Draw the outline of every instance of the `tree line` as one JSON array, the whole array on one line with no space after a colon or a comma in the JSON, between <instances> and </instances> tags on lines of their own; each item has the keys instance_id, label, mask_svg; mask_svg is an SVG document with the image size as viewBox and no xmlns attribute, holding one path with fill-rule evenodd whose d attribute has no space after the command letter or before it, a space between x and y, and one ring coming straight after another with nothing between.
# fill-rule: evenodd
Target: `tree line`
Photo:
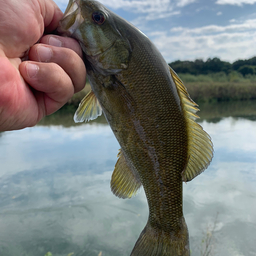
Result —
<instances>
[{"instance_id":1,"label":"tree line","mask_svg":"<svg viewBox=\"0 0 256 256\"><path fill-rule=\"evenodd\" d=\"M201 59L197 59L194 61L182 61L178 60L170 63L169 64L178 74L181 73L186 73L194 75L206 75L216 73L223 72L227 75L234 71L241 73L244 76L251 75L255 75L256 73L256 57L251 58L246 60L238 60L233 63L228 63L230 62L223 61L216 57L214 58L209 58L205 61Z\"/></svg>"}]
</instances>

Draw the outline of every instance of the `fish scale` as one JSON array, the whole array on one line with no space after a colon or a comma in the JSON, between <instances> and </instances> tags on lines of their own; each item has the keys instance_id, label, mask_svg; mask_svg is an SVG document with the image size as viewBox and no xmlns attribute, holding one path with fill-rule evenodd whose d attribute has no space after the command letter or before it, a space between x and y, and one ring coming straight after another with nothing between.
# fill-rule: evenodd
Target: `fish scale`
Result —
<instances>
[{"instance_id":1,"label":"fish scale","mask_svg":"<svg viewBox=\"0 0 256 256\"><path fill-rule=\"evenodd\" d=\"M60 34L73 37L79 41L84 53L84 60L92 90L82 101L79 106L74 118L76 122L91 120L95 118L103 112L121 147L111 180L111 191L120 198L130 198L135 195L140 186L143 186L147 198L149 209L149 216L147 224L141 233L132 251L130 256L190 256L188 230L183 216L182 191L182 182L191 180L207 168L213 156L213 147L209 136L196 122L198 107L191 99L184 85L177 75L167 64L160 53L154 45L142 32L98 2L89 0L71 0L58 29Z\"/></svg>"}]
</instances>

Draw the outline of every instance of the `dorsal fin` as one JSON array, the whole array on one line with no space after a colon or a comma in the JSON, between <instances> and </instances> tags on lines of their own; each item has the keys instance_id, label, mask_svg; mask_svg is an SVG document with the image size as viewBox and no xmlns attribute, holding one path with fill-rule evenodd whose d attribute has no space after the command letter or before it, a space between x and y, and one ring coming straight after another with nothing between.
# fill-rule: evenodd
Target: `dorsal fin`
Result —
<instances>
[{"instance_id":1,"label":"dorsal fin","mask_svg":"<svg viewBox=\"0 0 256 256\"><path fill-rule=\"evenodd\" d=\"M182 177L184 182L190 181L205 170L209 165L212 159L213 155L213 145L210 137L203 129L199 124L195 122L195 119L200 118L195 114L199 109L197 104L191 99L186 88L181 80L172 68L169 69L177 89L181 101L181 105L185 117L188 135L188 161L185 169L182 173Z\"/></svg>"},{"instance_id":2,"label":"dorsal fin","mask_svg":"<svg viewBox=\"0 0 256 256\"><path fill-rule=\"evenodd\" d=\"M133 172L127 164L126 160L122 152L122 150L120 150L118 154L118 158L111 180L111 189L114 194L118 197L123 198L130 198L136 194L141 185L138 175Z\"/></svg>"},{"instance_id":3,"label":"dorsal fin","mask_svg":"<svg viewBox=\"0 0 256 256\"><path fill-rule=\"evenodd\" d=\"M94 91L90 91L82 100L79 105L78 109L76 111L74 116L74 120L76 123L79 122L94 120L95 119L102 114L102 109L98 100L93 92Z\"/></svg>"}]
</instances>

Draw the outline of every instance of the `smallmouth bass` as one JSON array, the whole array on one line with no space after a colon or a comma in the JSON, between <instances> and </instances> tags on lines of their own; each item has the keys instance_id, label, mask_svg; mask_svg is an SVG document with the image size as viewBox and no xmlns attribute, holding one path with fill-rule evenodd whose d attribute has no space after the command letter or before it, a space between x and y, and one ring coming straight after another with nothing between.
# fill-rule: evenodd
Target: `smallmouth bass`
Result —
<instances>
[{"instance_id":1,"label":"smallmouth bass","mask_svg":"<svg viewBox=\"0 0 256 256\"><path fill-rule=\"evenodd\" d=\"M92 90L81 102L74 116L76 122L88 121L96 118L103 112L121 147L111 180L111 191L120 198L131 198L142 185L145 191L149 208L149 216L147 224L137 241L131 253L132 256L190 256L188 230L183 216L182 199L182 183L193 179L207 168L213 156L213 146L209 136L195 120L197 116L198 107L191 99L184 85L177 75L167 64L152 42L139 30L128 22L109 10L99 2L90 0L70 0L58 29L60 34L72 37L79 41L84 54L84 60Z\"/></svg>"}]
</instances>

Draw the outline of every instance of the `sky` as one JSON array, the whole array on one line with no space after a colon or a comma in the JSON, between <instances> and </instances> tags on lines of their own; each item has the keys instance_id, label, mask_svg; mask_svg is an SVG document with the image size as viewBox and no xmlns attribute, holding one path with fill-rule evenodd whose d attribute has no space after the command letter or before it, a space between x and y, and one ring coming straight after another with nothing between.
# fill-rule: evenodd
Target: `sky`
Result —
<instances>
[{"instance_id":1,"label":"sky","mask_svg":"<svg viewBox=\"0 0 256 256\"><path fill-rule=\"evenodd\" d=\"M239 59L247 59L256 56L256 0L100 0L105 6L135 25L150 38L160 51L168 63L177 60L190 60L201 59L206 60L209 58L217 57L225 61L233 62ZM69 0L54 0L63 12Z\"/></svg>"}]
</instances>

